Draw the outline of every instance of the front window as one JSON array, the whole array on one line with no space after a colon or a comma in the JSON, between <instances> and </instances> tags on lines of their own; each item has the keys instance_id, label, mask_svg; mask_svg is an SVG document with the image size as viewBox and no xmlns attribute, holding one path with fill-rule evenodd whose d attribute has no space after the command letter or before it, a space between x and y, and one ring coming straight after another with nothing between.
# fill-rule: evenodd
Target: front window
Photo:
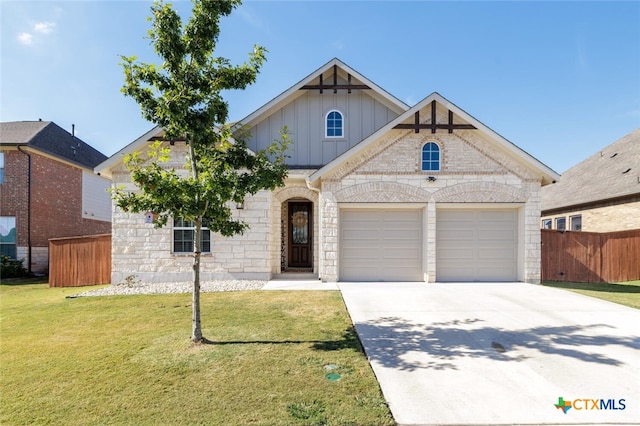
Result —
<instances>
[{"instance_id":1,"label":"front window","mask_svg":"<svg viewBox=\"0 0 640 426\"><path fill-rule=\"evenodd\" d=\"M562 231L566 230L566 219L565 217L555 218L556 224L556 229Z\"/></svg>"},{"instance_id":2,"label":"front window","mask_svg":"<svg viewBox=\"0 0 640 426\"><path fill-rule=\"evenodd\" d=\"M12 259L17 259L16 250L16 221L14 216L0 216L0 255L7 256Z\"/></svg>"},{"instance_id":3,"label":"front window","mask_svg":"<svg viewBox=\"0 0 640 426\"><path fill-rule=\"evenodd\" d=\"M542 229L552 229L552 220L550 219L546 219L542 220Z\"/></svg>"},{"instance_id":4,"label":"front window","mask_svg":"<svg viewBox=\"0 0 640 426\"><path fill-rule=\"evenodd\" d=\"M336 110L332 110L327 114L326 119L326 138L339 138L343 137L344 121L343 114Z\"/></svg>"},{"instance_id":5,"label":"front window","mask_svg":"<svg viewBox=\"0 0 640 426\"><path fill-rule=\"evenodd\" d=\"M573 231L581 231L582 227L581 222L581 215L570 216L570 224L571 228L569 228Z\"/></svg>"},{"instance_id":6,"label":"front window","mask_svg":"<svg viewBox=\"0 0 640 426\"><path fill-rule=\"evenodd\" d=\"M181 218L174 218L173 235L173 253L193 253L194 249L195 235L195 225L193 221L188 221ZM211 233L204 223L201 230L202 242L201 252L206 253L211 253Z\"/></svg>"},{"instance_id":7,"label":"front window","mask_svg":"<svg viewBox=\"0 0 640 426\"><path fill-rule=\"evenodd\" d=\"M422 171L440 171L440 147L436 143L432 142L428 142L423 146L422 151Z\"/></svg>"}]
</instances>

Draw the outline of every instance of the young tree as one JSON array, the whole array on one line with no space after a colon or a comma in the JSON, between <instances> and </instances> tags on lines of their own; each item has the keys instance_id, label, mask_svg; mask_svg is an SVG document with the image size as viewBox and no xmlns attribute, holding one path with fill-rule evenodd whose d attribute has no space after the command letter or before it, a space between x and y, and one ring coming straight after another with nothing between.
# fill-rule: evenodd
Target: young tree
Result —
<instances>
[{"instance_id":1,"label":"young tree","mask_svg":"<svg viewBox=\"0 0 640 426\"><path fill-rule=\"evenodd\" d=\"M133 98L140 105L144 118L164 128L166 141L182 141L188 145L189 154L185 170L176 170L168 167L171 145L164 140L152 143L147 154L135 153L125 157L125 163L139 191L131 192L118 188L112 194L118 206L124 210L136 213L151 211L157 214L153 224L157 227L165 226L169 218L181 218L195 223L193 266L192 326L191 340L196 343L203 342L200 314L200 284L201 230L204 222L211 231L226 236L242 233L249 225L233 217L228 204L243 202L246 195L265 189L271 190L282 185L287 172L284 160L288 141L285 127L282 133L282 140L274 142L267 150L251 153L237 130L227 124L228 105L221 96L222 90L241 89L254 82L265 57L265 49L256 45L247 62L233 67L227 59L213 56L220 30L219 20L240 4L240 0L193 0L193 15L185 25L170 5L157 0L152 7L152 27L149 34L154 50L163 61L160 66L138 62L136 57L122 57L125 76L124 94Z\"/></svg>"}]
</instances>

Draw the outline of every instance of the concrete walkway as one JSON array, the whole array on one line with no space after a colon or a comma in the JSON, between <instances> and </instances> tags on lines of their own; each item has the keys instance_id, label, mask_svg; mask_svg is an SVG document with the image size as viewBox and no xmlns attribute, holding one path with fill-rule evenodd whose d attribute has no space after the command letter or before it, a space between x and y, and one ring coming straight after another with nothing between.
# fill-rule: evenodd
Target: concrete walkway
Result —
<instances>
[{"instance_id":1,"label":"concrete walkway","mask_svg":"<svg viewBox=\"0 0 640 426\"><path fill-rule=\"evenodd\" d=\"M568 291L521 283L476 284L370 283L338 283L353 322L396 421L401 425L516 424L640 424L640 311L576 294ZM560 398L573 404L566 413L555 407Z\"/></svg>"},{"instance_id":2,"label":"concrete walkway","mask_svg":"<svg viewBox=\"0 0 640 426\"><path fill-rule=\"evenodd\" d=\"M266 285L262 287L262 290L333 290L335 291L339 289L335 282L329 283L322 282L316 279L315 280L301 279L274 279L269 281L268 281Z\"/></svg>"}]
</instances>

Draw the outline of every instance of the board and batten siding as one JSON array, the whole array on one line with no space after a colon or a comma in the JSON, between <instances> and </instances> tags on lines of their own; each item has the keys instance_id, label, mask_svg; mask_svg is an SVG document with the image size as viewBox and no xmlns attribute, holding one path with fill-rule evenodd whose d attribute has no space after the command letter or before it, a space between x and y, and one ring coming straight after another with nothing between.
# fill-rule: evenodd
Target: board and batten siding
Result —
<instances>
[{"instance_id":1,"label":"board and batten siding","mask_svg":"<svg viewBox=\"0 0 640 426\"><path fill-rule=\"evenodd\" d=\"M104 178L88 172L83 171L82 178L82 218L87 219L106 221L111 221L111 200L110 195L107 191L110 186L110 180Z\"/></svg>"},{"instance_id":2,"label":"board and batten siding","mask_svg":"<svg viewBox=\"0 0 640 426\"><path fill-rule=\"evenodd\" d=\"M398 114L367 94L365 90L352 90L352 94L342 91L335 94L327 89L322 95L317 91L309 91L273 113L250 129L251 136L247 142L248 147L253 150L264 149L275 140L280 139L280 132L286 124L292 141L287 162L289 166L320 166L328 163L394 119ZM327 112L337 110L343 114L344 122L344 138L325 138L325 121Z\"/></svg>"}]
</instances>

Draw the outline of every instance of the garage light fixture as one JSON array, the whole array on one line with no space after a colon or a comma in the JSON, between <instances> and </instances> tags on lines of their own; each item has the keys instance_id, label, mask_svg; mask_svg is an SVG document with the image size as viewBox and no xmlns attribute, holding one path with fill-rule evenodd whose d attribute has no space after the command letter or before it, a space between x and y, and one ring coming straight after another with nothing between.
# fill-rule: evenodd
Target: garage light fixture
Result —
<instances>
[{"instance_id":1,"label":"garage light fixture","mask_svg":"<svg viewBox=\"0 0 640 426\"><path fill-rule=\"evenodd\" d=\"M427 180L430 182L434 182L438 179L434 176L428 176Z\"/></svg>"}]
</instances>

